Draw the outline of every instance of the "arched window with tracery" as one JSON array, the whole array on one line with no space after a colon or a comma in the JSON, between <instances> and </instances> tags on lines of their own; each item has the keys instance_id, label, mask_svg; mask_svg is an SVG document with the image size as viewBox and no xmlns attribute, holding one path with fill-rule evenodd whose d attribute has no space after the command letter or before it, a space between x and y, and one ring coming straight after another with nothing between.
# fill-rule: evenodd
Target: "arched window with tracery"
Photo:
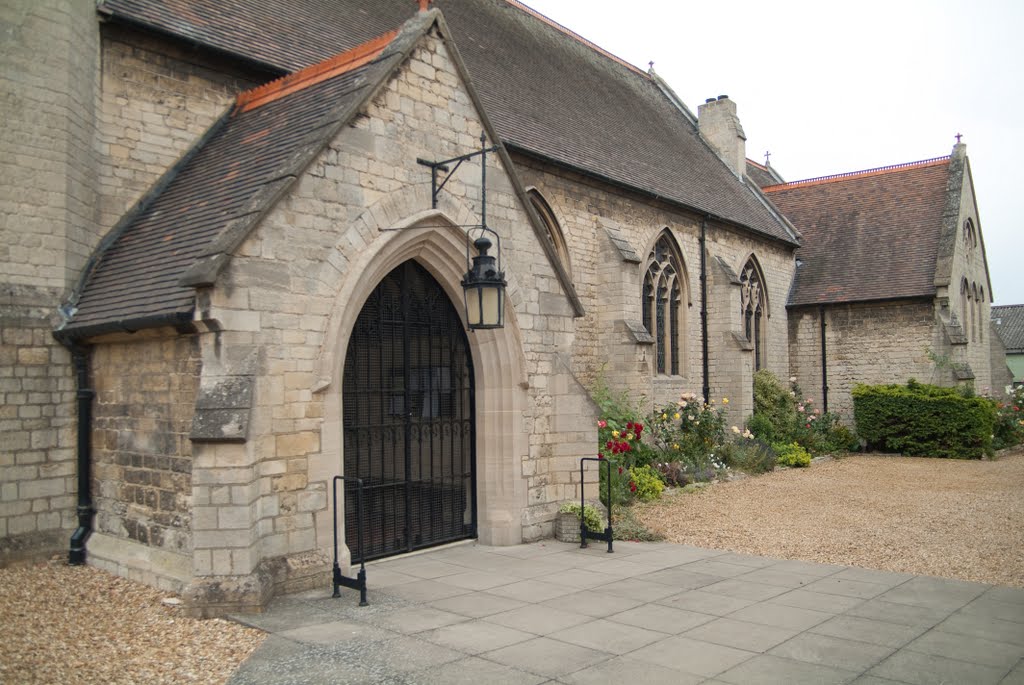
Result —
<instances>
[{"instance_id":1,"label":"arched window with tracery","mask_svg":"<svg viewBox=\"0 0 1024 685\"><path fill-rule=\"evenodd\" d=\"M965 277L961 283L961 308L962 326L965 338L969 337L970 320L972 316L971 311L972 303L970 297L970 288Z\"/></svg>"},{"instance_id":2,"label":"arched window with tracery","mask_svg":"<svg viewBox=\"0 0 1024 685\"><path fill-rule=\"evenodd\" d=\"M971 301L971 341L976 343L978 334L977 332L979 323L979 302L977 286L976 284L972 284L969 298Z\"/></svg>"},{"instance_id":3,"label":"arched window with tracery","mask_svg":"<svg viewBox=\"0 0 1024 685\"><path fill-rule=\"evenodd\" d=\"M527 194L531 203L538 213L547 230L547 236L565 270L571 277L572 273L568 247L558 221L550 206L537 189L530 189Z\"/></svg>"},{"instance_id":4,"label":"arched window with tracery","mask_svg":"<svg viewBox=\"0 0 1024 685\"><path fill-rule=\"evenodd\" d=\"M642 287L642 323L655 341L656 372L660 374L680 375L682 364L682 351L681 338L685 330L683 301L686 296L685 270L680 250L671 236L666 230L658 239L646 262Z\"/></svg>"},{"instance_id":5,"label":"arched window with tracery","mask_svg":"<svg viewBox=\"0 0 1024 685\"><path fill-rule=\"evenodd\" d=\"M746 339L754 345L754 354L755 370L759 370L765 366L765 341L766 333L767 303L764 282L760 269L755 258L751 257L746 263L740 273L741 291L741 318Z\"/></svg>"},{"instance_id":6,"label":"arched window with tracery","mask_svg":"<svg viewBox=\"0 0 1024 685\"><path fill-rule=\"evenodd\" d=\"M979 298L977 303L979 327L979 340L984 343L984 336L987 319L984 316L984 310L985 296L984 287L979 287Z\"/></svg>"}]
</instances>

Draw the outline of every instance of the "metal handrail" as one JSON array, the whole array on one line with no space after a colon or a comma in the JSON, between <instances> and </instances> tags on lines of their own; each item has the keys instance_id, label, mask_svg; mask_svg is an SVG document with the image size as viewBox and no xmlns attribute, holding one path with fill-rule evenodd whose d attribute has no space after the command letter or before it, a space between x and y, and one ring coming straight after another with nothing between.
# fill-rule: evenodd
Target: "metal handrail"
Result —
<instances>
[{"instance_id":1,"label":"metal handrail","mask_svg":"<svg viewBox=\"0 0 1024 685\"><path fill-rule=\"evenodd\" d=\"M611 500L612 485L611 478L611 463L604 458L584 457L580 459L580 492L581 496L580 507L580 526L581 548L588 548L587 539L589 538L608 542L607 553L613 553L612 509ZM584 464L587 460L598 462L606 467L607 497L606 505L608 518L607 525L603 533L592 532L587 528L584 513L585 503Z\"/></svg>"},{"instance_id":2,"label":"metal handrail","mask_svg":"<svg viewBox=\"0 0 1024 685\"><path fill-rule=\"evenodd\" d=\"M366 580L365 557L363 542L364 519L363 510L363 479L338 475L334 477L332 484L332 491L334 511L333 529L334 541L333 586L333 597L340 597L340 586L360 590L360 606L368 606ZM353 480L357 483L357 544L360 563L360 569L356 578L348 578L341 573L338 551L338 480L343 482Z\"/></svg>"}]
</instances>

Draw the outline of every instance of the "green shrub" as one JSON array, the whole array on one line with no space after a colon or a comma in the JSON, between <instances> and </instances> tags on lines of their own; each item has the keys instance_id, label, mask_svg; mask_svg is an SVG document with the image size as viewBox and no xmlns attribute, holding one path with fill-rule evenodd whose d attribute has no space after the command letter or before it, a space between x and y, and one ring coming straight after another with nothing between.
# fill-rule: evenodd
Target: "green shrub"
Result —
<instances>
[{"instance_id":1,"label":"green shrub","mask_svg":"<svg viewBox=\"0 0 1024 685\"><path fill-rule=\"evenodd\" d=\"M723 398L721 408L712 401L707 404L693 392L684 392L675 404L666 406L652 413L646 422L650 429L648 440L655 454L655 461L660 463L679 462L683 464L683 470L697 477L720 468L713 455L725 437L725 410L728 400Z\"/></svg>"},{"instance_id":2,"label":"green shrub","mask_svg":"<svg viewBox=\"0 0 1024 685\"><path fill-rule=\"evenodd\" d=\"M797 405L795 390L788 388L770 371L762 369L756 372L753 377L754 395L754 414L748 427L755 436L769 443L788 440L793 429L797 424Z\"/></svg>"},{"instance_id":3,"label":"green shrub","mask_svg":"<svg viewBox=\"0 0 1024 685\"><path fill-rule=\"evenodd\" d=\"M994 401L996 414L993 432L993 450L999 450L1004 449L1024 443L1024 386L1018 386L1010 395L1007 401Z\"/></svg>"},{"instance_id":4,"label":"green shrub","mask_svg":"<svg viewBox=\"0 0 1024 685\"><path fill-rule=\"evenodd\" d=\"M759 439L769 444L776 436L776 430L770 419L766 415L755 412L747 422L747 429Z\"/></svg>"},{"instance_id":5,"label":"green shrub","mask_svg":"<svg viewBox=\"0 0 1024 685\"><path fill-rule=\"evenodd\" d=\"M605 528L603 518L597 509L592 505L586 504L583 509L583 517L588 530L595 532L603 532ZM562 503L559 511L561 513L574 514L579 520L580 516L580 503L573 501Z\"/></svg>"},{"instance_id":6,"label":"green shrub","mask_svg":"<svg viewBox=\"0 0 1024 685\"><path fill-rule=\"evenodd\" d=\"M777 463L781 465L792 467L807 467L811 462L811 456L809 452L798 443L794 442L786 444L777 444L772 447L777 454Z\"/></svg>"},{"instance_id":7,"label":"green shrub","mask_svg":"<svg viewBox=\"0 0 1024 685\"><path fill-rule=\"evenodd\" d=\"M660 499L664 488L664 483L656 472L648 465L631 467L629 470L630 481L629 486L632 493L640 502L648 502Z\"/></svg>"},{"instance_id":8,"label":"green shrub","mask_svg":"<svg viewBox=\"0 0 1024 685\"><path fill-rule=\"evenodd\" d=\"M776 464L776 454L769 444L751 437L751 439L740 437L728 441L719 448L719 455L728 467L754 475L772 471Z\"/></svg>"},{"instance_id":9,"label":"green shrub","mask_svg":"<svg viewBox=\"0 0 1024 685\"><path fill-rule=\"evenodd\" d=\"M959 388L946 388L922 384L912 380L906 385L857 385L852 392L857 432L872 447L884 451L919 456L958 458L980 458L993 452L992 439L997 411L991 401Z\"/></svg>"}]
</instances>

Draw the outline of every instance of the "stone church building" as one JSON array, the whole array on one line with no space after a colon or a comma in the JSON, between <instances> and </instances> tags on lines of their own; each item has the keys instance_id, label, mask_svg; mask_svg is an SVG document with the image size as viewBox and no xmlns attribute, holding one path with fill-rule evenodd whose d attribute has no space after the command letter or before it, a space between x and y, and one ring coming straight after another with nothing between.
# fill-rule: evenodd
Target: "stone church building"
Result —
<instances>
[{"instance_id":1,"label":"stone church building","mask_svg":"<svg viewBox=\"0 0 1024 685\"><path fill-rule=\"evenodd\" d=\"M198 615L261 607L273 594L327 582L336 521L343 564L357 555L355 490L334 477L362 478L368 519L362 557L370 559L466 538L501 546L548 536L559 504L579 496L579 458L594 453L597 410L588 391L598 379L660 404L686 391L730 400L730 420L739 423L752 409L752 373L762 368L818 386L841 411L853 382L991 380L984 326L992 297L964 145L942 160L842 178L785 184L775 170L748 162L735 103L723 95L691 111L655 73L640 71L514 0L302 0L291 3L131 0L17 0L2 7L4 103L0 341L0 564L71 548L71 557L184 594ZM504 281L502 327L469 328L464 291L467 267L481 245L498 258ZM858 207L832 212L842 183L857 183ZM884 277L870 271L881 239L892 250ZM487 225L493 244L470 244ZM919 204L884 195L890 186Z\"/></svg>"}]
</instances>

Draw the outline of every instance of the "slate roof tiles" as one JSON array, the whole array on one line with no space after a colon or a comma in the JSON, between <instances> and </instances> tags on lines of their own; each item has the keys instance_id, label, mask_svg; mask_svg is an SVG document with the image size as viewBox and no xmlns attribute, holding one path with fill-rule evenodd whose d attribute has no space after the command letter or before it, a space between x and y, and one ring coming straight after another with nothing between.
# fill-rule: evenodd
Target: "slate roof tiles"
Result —
<instances>
[{"instance_id":1,"label":"slate roof tiles","mask_svg":"<svg viewBox=\"0 0 1024 685\"><path fill-rule=\"evenodd\" d=\"M696 132L696 128L648 75L612 56L514 0L438 0L431 5L442 11L485 109L505 145L687 207L792 245L799 241L782 220L727 169ZM397 27L418 10L413 0L224 0L105 0L101 8L113 18L139 24L288 72L306 66Z\"/></svg>"},{"instance_id":2,"label":"slate roof tiles","mask_svg":"<svg viewBox=\"0 0 1024 685\"><path fill-rule=\"evenodd\" d=\"M107 330L140 328L140 322L172 324L190 320L196 291L180 282L184 274L230 234L232 225L252 220L268 209L280 187L294 178L342 122L345 113L365 99L370 86L394 65L397 53L384 50L395 34L391 32L355 54L344 55L309 70L239 95L237 104L158 186L157 190L124 218L100 253L80 295L73 318L62 330L83 337Z\"/></svg>"},{"instance_id":3,"label":"slate roof tiles","mask_svg":"<svg viewBox=\"0 0 1024 685\"><path fill-rule=\"evenodd\" d=\"M1024 354L1024 304L1017 305L991 306L991 320L1006 348L1008 353Z\"/></svg>"},{"instance_id":4,"label":"slate roof tiles","mask_svg":"<svg viewBox=\"0 0 1024 685\"><path fill-rule=\"evenodd\" d=\"M765 187L764 193L802 233L805 242L796 254L800 261L788 304L795 306L934 296L934 280L949 171L949 156L902 165Z\"/></svg>"}]
</instances>

